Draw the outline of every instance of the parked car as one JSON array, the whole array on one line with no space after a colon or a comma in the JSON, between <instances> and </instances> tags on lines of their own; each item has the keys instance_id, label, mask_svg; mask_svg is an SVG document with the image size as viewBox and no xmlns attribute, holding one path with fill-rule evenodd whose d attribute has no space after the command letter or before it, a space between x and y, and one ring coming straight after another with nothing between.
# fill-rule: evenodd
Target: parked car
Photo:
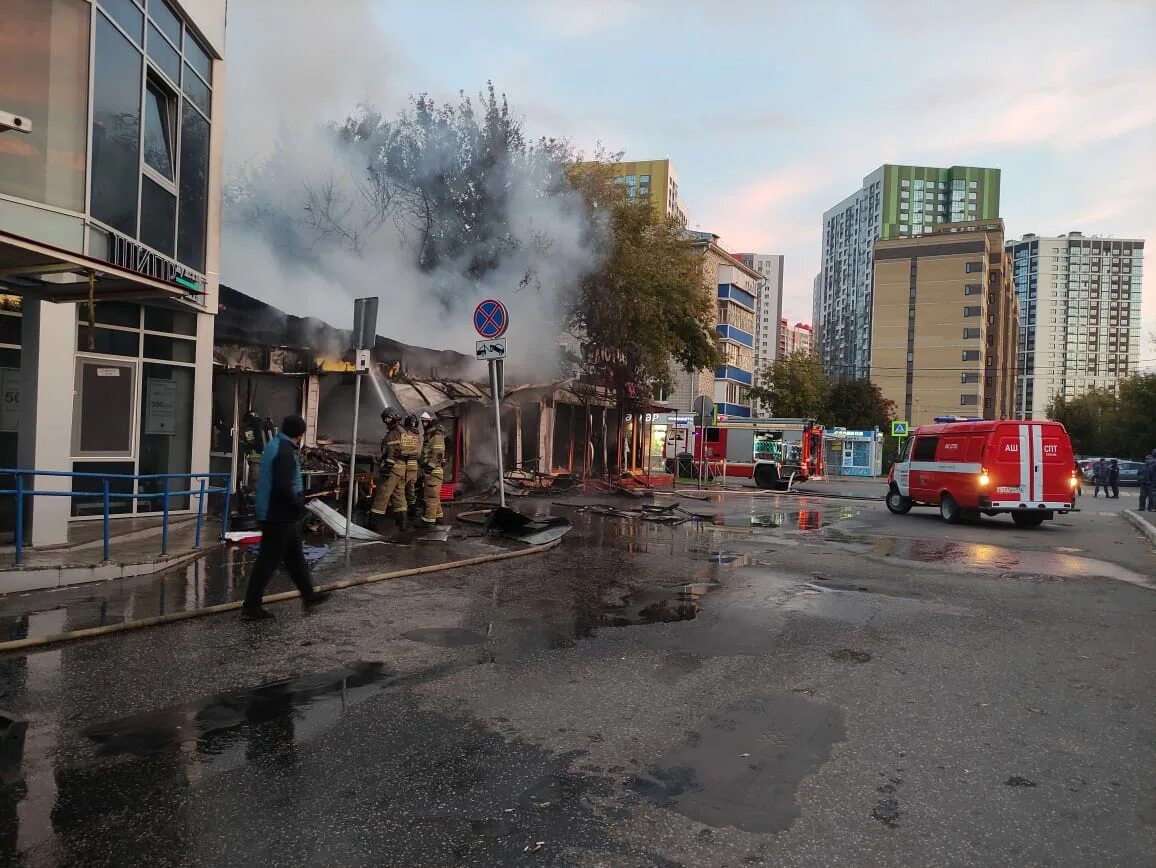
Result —
<instances>
[{"instance_id":1,"label":"parked car","mask_svg":"<svg viewBox=\"0 0 1156 868\"><path fill-rule=\"evenodd\" d=\"M1120 473L1119 478L1119 485L1125 486L1138 486L1138 472L1144 463L1120 459L1116 459L1118 463ZM1086 482L1092 482L1094 464L1100 459L1096 458L1080 459L1078 463L1081 469L1081 474ZM1104 458L1110 464L1111 458Z\"/></svg>"}]
</instances>

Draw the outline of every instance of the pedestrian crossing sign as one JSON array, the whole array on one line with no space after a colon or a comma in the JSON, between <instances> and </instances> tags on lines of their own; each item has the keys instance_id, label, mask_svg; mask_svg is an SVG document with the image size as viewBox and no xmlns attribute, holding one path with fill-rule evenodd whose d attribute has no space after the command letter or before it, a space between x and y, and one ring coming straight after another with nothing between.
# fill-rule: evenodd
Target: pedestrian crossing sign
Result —
<instances>
[{"instance_id":1,"label":"pedestrian crossing sign","mask_svg":"<svg viewBox=\"0 0 1156 868\"><path fill-rule=\"evenodd\" d=\"M893 437L905 437L909 436L909 425L908 421L897 421L899 420L891 422L891 433Z\"/></svg>"}]
</instances>

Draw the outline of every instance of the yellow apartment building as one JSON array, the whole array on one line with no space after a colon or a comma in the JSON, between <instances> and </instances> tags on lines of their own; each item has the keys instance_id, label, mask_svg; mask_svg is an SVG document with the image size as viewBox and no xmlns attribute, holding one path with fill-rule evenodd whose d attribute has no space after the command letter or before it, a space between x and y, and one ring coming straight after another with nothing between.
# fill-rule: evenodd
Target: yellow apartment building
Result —
<instances>
[{"instance_id":1,"label":"yellow apartment building","mask_svg":"<svg viewBox=\"0 0 1156 868\"><path fill-rule=\"evenodd\" d=\"M896 414L914 424L928 424L934 417L954 415L1005 418L1013 417L1019 332L1019 309L1011 278L1010 260L1004 249L1004 223L997 219L942 224L923 236L878 241L874 247L874 288L870 350L870 377L896 406Z\"/></svg>"}]
</instances>

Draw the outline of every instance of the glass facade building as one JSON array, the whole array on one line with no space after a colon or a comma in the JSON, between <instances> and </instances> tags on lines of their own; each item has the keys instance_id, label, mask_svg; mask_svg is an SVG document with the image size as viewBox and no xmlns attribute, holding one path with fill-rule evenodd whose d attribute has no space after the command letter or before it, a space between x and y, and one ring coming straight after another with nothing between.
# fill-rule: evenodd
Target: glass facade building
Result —
<instances>
[{"instance_id":1,"label":"glass facade building","mask_svg":"<svg viewBox=\"0 0 1156 868\"><path fill-rule=\"evenodd\" d=\"M3 46L0 56L0 110L26 118L30 129L0 131L0 373L10 409L0 422L0 466L138 474L202 472L208 468L213 317L216 309L220 207L220 82L222 78L226 0L4 0ZM35 498L26 535L35 545L65 541L68 522L94 513L93 495L77 480L71 497ZM126 514L153 511L155 502L122 497L112 508ZM12 517L0 515L0 533L12 530Z\"/></svg>"}]
</instances>

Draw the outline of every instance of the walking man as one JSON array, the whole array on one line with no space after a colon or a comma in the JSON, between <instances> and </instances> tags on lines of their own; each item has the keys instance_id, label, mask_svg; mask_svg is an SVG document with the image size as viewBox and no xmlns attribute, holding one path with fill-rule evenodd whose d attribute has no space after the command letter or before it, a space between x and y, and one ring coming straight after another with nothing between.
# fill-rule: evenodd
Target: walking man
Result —
<instances>
[{"instance_id":1,"label":"walking man","mask_svg":"<svg viewBox=\"0 0 1156 868\"><path fill-rule=\"evenodd\" d=\"M325 600L329 594L316 592L312 585L309 568L304 555L301 522L304 516L303 484L298 452L306 427L304 419L297 415L289 415L283 420L280 431L265 447L262 454L256 497L256 513L262 532L258 556L249 579L242 611L242 619L249 621L267 620L275 617L261 606L266 584L277 567L283 564L291 580L300 592L305 608L311 608Z\"/></svg>"},{"instance_id":2,"label":"walking man","mask_svg":"<svg viewBox=\"0 0 1156 868\"><path fill-rule=\"evenodd\" d=\"M1083 472L1078 461L1076 461L1074 466L1076 486L1076 496L1083 496L1082 484L1083 480Z\"/></svg>"},{"instance_id":3,"label":"walking man","mask_svg":"<svg viewBox=\"0 0 1156 868\"><path fill-rule=\"evenodd\" d=\"M1107 497L1109 493L1108 488L1108 467L1105 459L1101 458L1093 465L1093 470L1094 498L1098 497L1100 489L1103 488Z\"/></svg>"},{"instance_id":4,"label":"walking man","mask_svg":"<svg viewBox=\"0 0 1156 868\"><path fill-rule=\"evenodd\" d=\"M1118 500L1119 496L1119 468L1117 459L1113 459L1109 462L1108 473L1108 484L1110 491L1108 496Z\"/></svg>"}]
</instances>

